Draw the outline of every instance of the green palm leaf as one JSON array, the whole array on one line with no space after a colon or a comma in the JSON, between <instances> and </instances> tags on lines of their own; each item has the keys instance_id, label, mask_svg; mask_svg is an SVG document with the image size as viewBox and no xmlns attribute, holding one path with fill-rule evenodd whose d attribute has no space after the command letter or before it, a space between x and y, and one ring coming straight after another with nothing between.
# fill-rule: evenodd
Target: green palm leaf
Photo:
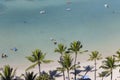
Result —
<instances>
[{"instance_id":1,"label":"green palm leaf","mask_svg":"<svg viewBox=\"0 0 120 80\"><path fill-rule=\"evenodd\" d=\"M26 80L35 80L35 79L37 75L38 74L34 74L34 72L26 72L25 75L23 73L22 77L23 75L25 79Z\"/></svg>"},{"instance_id":2,"label":"green palm leaf","mask_svg":"<svg viewBox=\"0 0 120 80\"><path fill-rule=\"evenodd\" d=\"M61 67L57 67L57 71L61 71L61 72L65 71L65 68Z\"/></svg>"},{"instance_id":3,"label":"green palm leaf","mask_svg":"<svg viewBox=\"0 0 120 80\"><path fill-rule=\"evenodd\" d=\"M44 60L41 62L46 63L54 62L51 60Z\"/></svg>"},{"instance_id":4,"label":"green palm leaf","mask_svg":"<svg viewBox=\"0 0 120 80\"><path fill-rule=\"evenodd\" d=\"M26 70L27 71L30 69L34 68L37 64L38 66L38 62L36 62L36 63L28 67Z\"/></svg>"},{"instance_id":5,"label":"green palm leaf","mask_svg":"<svg viewBox=\"0 0 120 80\"><path fill-rule=\"evenodd\" d=\"M33 56L29 56L27 57L26 57L29 61L34 62L36 61L34 57Z\"/></svg>"},{"instance_id":6,"label":"green palm leaf","mask_svg":"<svg viewBox=\"0 0 120 80\"><path fill-rule=\"evenodd\" d=\"M12 69L9 65L5 65L2 72L0 73L1 79L2 80L13 80L14 74L15 76L16 68L14 71L13 68Z\"/></svg>"}]
</instances>

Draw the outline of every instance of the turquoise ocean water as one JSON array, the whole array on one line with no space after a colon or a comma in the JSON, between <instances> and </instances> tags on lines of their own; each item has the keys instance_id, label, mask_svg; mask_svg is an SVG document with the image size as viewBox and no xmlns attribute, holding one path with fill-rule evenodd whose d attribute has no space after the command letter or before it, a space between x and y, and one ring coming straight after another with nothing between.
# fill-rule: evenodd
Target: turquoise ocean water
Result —
<instances>
[{"instance_id":1,"label":"turquoise ocean water","mask_svg":"<svg viewBox=\"0 0 120 80\"><path fill-rule=\"evenodd\" d=\"M72 41L76 40L80 40L81 41L83 45L83 49L87 49L91 51L96 50L100 51L104 55L109 55L113 53L120 48L120 0L0 0L0 54L5 53L8 55L8 59L4 59L0 58L0 64L3 64L8 63L13 64L26 65L29 61L26 60L25 56L31 55L33 50L37 48L42 50L45 53L47 53L47 58L50 59L57 59L59 55L56 54L58 53L54 53L54 48L56 47L50 39L50 38L54 38L59 43L64 43L67 47ZM19 50L15 52L14 52L9 49L15 47ZM40 10L46 10L45 14L40 14ZM108 4L109 7L107 8L104 7L104 4ZM69 11L65 10L68 8L72 9ZM68 2L72 2L69 5Z\"/></svg>"}]
</instances>

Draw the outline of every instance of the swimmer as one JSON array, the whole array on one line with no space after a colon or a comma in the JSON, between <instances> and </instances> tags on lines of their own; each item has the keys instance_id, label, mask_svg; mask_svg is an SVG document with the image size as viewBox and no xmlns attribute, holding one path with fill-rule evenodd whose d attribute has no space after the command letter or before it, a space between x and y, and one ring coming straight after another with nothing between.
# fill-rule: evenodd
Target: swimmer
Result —
<instances>
[{"instance_id":1,"label":"swimmer","mask_svg":"<svg viewBox=\"0 0 120 80\"><path fill-rule=\"evenodd\" d=\"M57 41L54 41L55 46L57 43Z\"/></svg>"},{"instance_id":2,"label":"swimmer","mask_svg":"<svg viewBox=\"0 0 120 80\"><path fill-rule=\"evenodd\" d=\"M1 57L3 58L7 58L8 56L6 54L2 53Z\"/></svg>"},{"instance_id":3,"label":"swimmer","mask_svg":"<svg viewBox=\"0 0 120 80\"><path fill-rule=\"evenodd\" d=\"M16 52L17 51L19 50L15 47L11 49L9 49Z\"/></svg>"}]
</instances>

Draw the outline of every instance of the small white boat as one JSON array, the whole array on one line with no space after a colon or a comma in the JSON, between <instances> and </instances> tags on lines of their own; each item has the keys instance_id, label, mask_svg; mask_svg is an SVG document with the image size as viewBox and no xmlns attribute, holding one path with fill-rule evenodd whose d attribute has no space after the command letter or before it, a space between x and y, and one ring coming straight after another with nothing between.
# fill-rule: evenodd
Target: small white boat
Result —
<instances>
[{"instance_id":1,"label":"small white boat","mask_svg":"<svg viewBox=\"0 0 120 80\"><path fill-rule=\"evenodd\" d=\"M109 8L109 5L108 4L104 4L105 9L106 8Z\"/></svg>"},{"instance_id":2,"label":"small white boat","mask_svg":"<svg viewBox=\"0 0 120 80\"><path fill-rule=\"evenodd\" d=\"M45 10L41 10L40 13L41 14L45 14L47 12Z\"/></svg>"},{"instance_id":3,"label":"small white boat","mask_svg":"<svg viewBox=\"0 0 120 80\"><path fill-rule=\"evenodd\" d=\"M70 8L66 8L67 11L70 11L72 9Z\"/></svg>"}]
</instances>

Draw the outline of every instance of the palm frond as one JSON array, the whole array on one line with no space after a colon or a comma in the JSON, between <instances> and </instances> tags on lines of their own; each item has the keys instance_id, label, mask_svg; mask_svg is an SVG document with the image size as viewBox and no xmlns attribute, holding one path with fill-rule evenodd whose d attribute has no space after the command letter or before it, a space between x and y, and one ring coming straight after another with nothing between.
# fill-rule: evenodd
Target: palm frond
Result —
<instances>
[{"instance_id":1,"label":"palm frond","mask_svg":"<svg viewBox=\"0 0 120 80\"><path fill-rule=\"evenodd\" d=\"M25 79L26 80L35 80L35 79L37 75L38 74L34 74L34 72L26 72L25 75L23 73L22 77L23 75Z\"/></svg>"},{"instance_id":2,"label":"palm frond","mask_svg":"<svg viewBox=\"0 0 120 80\"><path fill-rule=\"evenodd\" d=\"M32 52L33 53L33 57L37 60L40 58L42 53L40 49L37 49Z\"/></svg>"},{"instance_id":3,"label":"palm frond","mask_svg":"<svg viewBox=\"0 0 120 80\"><path fill-rule=\"evenodd\" d=\"M98 68L109 69L109 67L105 65L101 66Z\"/></svg>"},{"instance_id":4,"label":"palm frond","mask_svg":"<svg viewBox=\"0 0 120 80\"><path fill-rule=\"evenodd\" d=\"M12 73L11 77L12 76L13 76L13 78L16 73L17 67Z\"/></svg>"},{"instance_id":5,"label":"palm frond","mask_svg":"<svg viewBox=\"0 0 120 80\"><path fill-rule=\"evenodd\" d=\"M46 54L44 53L45 54L42 53L39 59L40 61L41 59L41 61L45 59Z\"/></svg>"},{"instance_id":6,"label":"palm frond","mask_svg":"<svg viewBox=\"0 0 120 80\"><path fill-rule=\"evenodd\" d=\"M52 60L44 60L41 62L45 63L49 63L54 61Z\"/></svg>"},{"instance_id":7,"label":"palm frond","mask_svg":"<svg viewBox=\"0 0 120 80\"><path fill-rule=\"evenodd\" d=\"M33 56L29 56L27 57L26 57L29 61L34 62L36 61L34 57Z\"/></svg>"},{"instance_id":8,"label":"palm frond","mask_svg":"<svg viewBox=\"0 0 120 80\"><path fill-rule=\"evenodd\" d=\"M12 70L14 69L9 66L10 65L5 65L2 72L0 73L1 79L2 80L13 80L13 78L15 74L15 71L17 70Z\"/></svg>"},{"instance_id":9,"label":"palm frond","mask_svg":"<svg viewBox=\"0 0 120 80\"><path fill-rule=\"evenodd\" d=\"M65 71L65 68L61 67L57 67L57 71L61 71L61 72Z\"/></svg>"},{"instance_id":10,"label":"palm frond","mask_svg":"<svg viewBox=\"0 0 120 80\"><path fill-rule=\"evenodd\" d=\"M110 71L101 71L103 72L97 74L99 74L99 77L108 77L110 75Z\"/></svg>"},{"instance_id":11,"label":"palm frond","mask_svg":"<svg viewBox=\"0 0 120 80\"><path fill-rule=\"evenodd\" d=\"M36 63L28 67L25 71L29 71L27 70L34 68L38 63L37 61Z\"/></svg>"}]
</instances>

